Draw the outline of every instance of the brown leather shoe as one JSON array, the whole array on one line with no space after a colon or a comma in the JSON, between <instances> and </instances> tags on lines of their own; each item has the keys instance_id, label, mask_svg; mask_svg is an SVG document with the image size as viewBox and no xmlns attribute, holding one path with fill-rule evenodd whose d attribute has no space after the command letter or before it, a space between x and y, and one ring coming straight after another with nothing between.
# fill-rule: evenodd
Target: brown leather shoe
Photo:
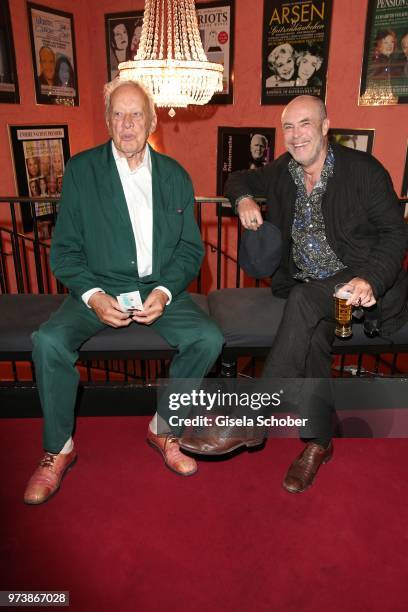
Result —
<instances>
[{"instance_id":1,"label":"brown leather shoe","mask_svg":"<svg viewBox=\"0 0 408 612\"><path fill-rule=\"evenodd\" d=\"M171 470L176 473L183 476L189 476L195 474L198 468L196 462L193 458L187 456L180 452L178 439L171 434L163 435L157 435L152 432L149 426L147 436L147 443L162 454L166 466Z\"/></svg>"},{"instance_id":2,"label":"brown leather shoe","mask_svg":"<svg viewBox=\"0 0 408 612\"><path fill-rule=\"evenodd\" d=\"M221 455L229 453L241 447L254 447L262 444L264 440L264 435L263 431L254 433L253 428L248 432L244 430L240 436L234 437L227 435L231 430L214 427L214 432L202 437L186 432L179 440L180 447L183 449L193 453L207 455Z\"/></svg>"},{"instance_id":3,"label":"brown leather shoe","mask_svg":"<svg viewBox=\"0 0 408 612\"><path fill-rule=\"evenodd\" d=\"M314 480L321 465L327 463L332 458L333 452L333 445L331 441L327 449L326 449L315 443L309 442L301 453L290 466L283 482L283 486L289 493L300 493L304 491L312 485Z\"/></svg>"},{"instance_id":4,"label":"brown leather shoe","mask_svg":"<svg viewBox=\"0 0 408 612\"><path fill-rule=\"evenodd\" d=\"M29 481L24 494L24 501L26 504L35 505L41 504L49 500L59 490L61 482L68 470L72 468L77 459L77 455L74 448L69 454L53 454L46 452L41 459L39 464Z\"/></svg>"}]
</instances>

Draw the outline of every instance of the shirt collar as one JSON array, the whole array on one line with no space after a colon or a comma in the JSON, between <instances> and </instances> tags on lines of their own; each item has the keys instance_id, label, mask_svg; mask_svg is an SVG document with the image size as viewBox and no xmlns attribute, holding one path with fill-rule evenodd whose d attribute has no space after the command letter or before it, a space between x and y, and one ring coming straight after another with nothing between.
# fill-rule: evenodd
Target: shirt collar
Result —
<instances>
[{"instance_id":1,"label":"shirt collar","mask_svg":"<svg viewBox=\"0 0 408 612\"><path fill-rule=\"evenodd\" d=\"M325 160L318 183L315 186L315 188L325 187L327 183L328 178L333 175L335 159L333 149L329 143ZM292 157L289 162L288 168L297 187L304 186L304 176L302 166Z\"/></svg>"},{"instance_id":2,"label":"shirt collar","mask_svg":"<svg viewBox=\"0 0 408 612\"><path fill-rule=\"evenodd\" d=\"M127 171L128 174L134 174L143 168L147 169L150 175L152 174L151 160L150 149L148 144L146 144L145 150L142 162L138 167L131 171L125 157L121 157L112 139L112 151L114 159L117 165L123 170Z\"/></svg>"}]
</instances>

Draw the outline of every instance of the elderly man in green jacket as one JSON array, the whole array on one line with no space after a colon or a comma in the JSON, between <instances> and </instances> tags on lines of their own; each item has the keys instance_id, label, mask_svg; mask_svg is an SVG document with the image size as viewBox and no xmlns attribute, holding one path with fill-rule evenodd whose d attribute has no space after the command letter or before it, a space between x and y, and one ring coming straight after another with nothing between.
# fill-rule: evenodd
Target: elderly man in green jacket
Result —
<instances>
[{"instance_id":1,"label":"elderly man in green jacket","mask_svg":"<svg viewBox=\"0 0 408 612\"><path fill-rule=\"evenodd\" d=\"M24 501L29 504L42 504L58 491L63 476L77 459L72 437L78 376L75 364L81 344L107 326L121 328L131 324L150 325L177 351L170 368L171 378L202 378L211 367L221 350L223 338L215 323L193 301L185 289L198 273L203 255L201 238L194 216L193 188L188 174L175 160L155 152L147 143L148 137L155 130L157 122L153 101L140 84L116 79L105 86L106 119L111 138L107 143L74 156L67 165L59 214L51 251L51 266L56 277L71 291L59 310L33 334L33 357L45 423L43 441L45 452L25 491ZM147 437L149 443L161 452L167 467L184 476L194 474L197 468L195 460L180 452L178 441L173 435L157 435L157 420L161 418L156 414L149 426ZM144 310L124 312L116 297L139 290Z\"/></svg>"}]
</instances>

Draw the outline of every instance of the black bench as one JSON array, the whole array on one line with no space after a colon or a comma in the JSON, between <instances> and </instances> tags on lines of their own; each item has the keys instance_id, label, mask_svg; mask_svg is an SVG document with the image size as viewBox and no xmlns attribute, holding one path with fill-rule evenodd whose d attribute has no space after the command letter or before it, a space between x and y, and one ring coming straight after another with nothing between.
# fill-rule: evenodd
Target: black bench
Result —
<instances>
[{"instance_id":1,"label":"black bench","mask_svg":"<svg viewBox=\"0 0 408 612\"><path fill-rule=\"evenodd\" d=\"M80 362L87 367L87 379L81 384L77 407L80 414L93 416L112 415L145 415L154 413L156 402L154 379L165 376L165 360L171 359L175 351L150 327L133 324L123 329L106 328L83 344L79 353ZM226 340L217 374L221 376L236 376L238 357L264 357L272 343L282 315L284 301L271 295L270 289L253 288L215 290L208 295L193 294L193 299L218 322ZM2 294L0 298L0 362L11 362L14 380L0 382L0 417L32 417L41 415L38 395L35 383L19 377L19 362L31 362L31 335L60 305L66 296L47 294ZM336 340L333 349L333 353L348 354L358 354L357 373L361 372L363 354L375 354L378 367L380 355L393 353L392 363L388 366L391 374L397 372L397 354L408 352L408 323L391 338L386 340L380 338L370 339L365 336L360 325L354 325L352 338L345 340ZM99 377L104 373L103 382L99 382ZM35 374L32 367L30 380ZM118 360L119 366L113 361Z\"/></svg>"},{"instance_id":2,"label":"black bench","mask_svg":"<svg viewBox=\"0 0 408 612\"><path fill-rule=\"evenodd\" d=\"M233 361L242 356L265 356L272 343L281 319L285 301L272 296L269 288L242 288L238 289L223 289L210 292L208 296L192 294L195 301L217 321L225 337L223 361ZM32 347L30 335L61 305L66 296L62 295L0 294L0 361L30 360ZM172 357L174 350L153 328L141 325L133 324L126 328L120 329L107 328L94 336L83 344L80 350L80 359L88 360L97 359L167 359ZM408 323L391 337L384 338L378 337L373 339L366 337L360 324L354 324L352 337L346 340L336 339L333 348L334 354L355 354L404 353L408 352Z\"/></svg>"},{"instance_id":3,"label":"black bench","mask_svg":"<svg viewBox=\"0 0 408 612\"><path fill-rule=\"evenodd\" d=\"M39 295L25 294L6 294L0 296L0 361L13 360L31 360L32 345L31 340L31 334L59 308L66 296L62 294L57 295L43 294ZM166 359L171 358L175 351L153 328L144 325L132 324L129 327L118 329L108 327L95 335L82 345L79 356L81 360L112 359L122 360L129 359ZM208 313L207 296L193 293L193 299Z\"/></svg>"},{"instance_id":4,"label":"black bench","mask_svg":"<svg viewBox=\"0 0 408 612\"><path fill-rule=\"evenodd\" d=\"M210 314L218 323L223 331L226 342L223 355L234 356L246 355L265 356L272 344L282 316L285 300L272 296L270 288L243 288L239 289L223 289L211 292L208 296L208 301ZM368 338L363 331L363 326L356 321L353 325L353 336L347 339L334 339L333 354L351 354L366 353L370 354L387 353L403 353L408 352L408 323L390 337L384 337Z\"/></svg>"}]
</instances>

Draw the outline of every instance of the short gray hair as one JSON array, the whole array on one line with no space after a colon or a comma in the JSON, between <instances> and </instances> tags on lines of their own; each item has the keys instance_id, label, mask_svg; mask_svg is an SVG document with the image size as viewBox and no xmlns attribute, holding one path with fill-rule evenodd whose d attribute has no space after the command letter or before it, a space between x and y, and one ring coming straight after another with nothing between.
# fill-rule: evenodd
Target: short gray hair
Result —
<instances>
[{"instance_id":1,"label":"short gray hair","mask_svg":"<svg viewBox=\"0 0 408 612\"><path fill-rule=\"evenodd\" d=\"M256 133L251 136L250 143L250 145L255 137L260 138L264 145L267 146L268 144L268 140L266 136L262 134L258 133Z\"/></svg>"},{"instance_id":2,"label":"short gray hair","mask_svg":"<svg viewBox=\"0 0 408 612\"><path fill-rule=\"evenodd\" d=\"M325 104L324 101L317 97L313 97L315 98L315 102L318 108L320 118L323 122L327 117L327 109Z\"/></svg>"},{"instance_id":3,"label":"short gray hair","mask_svg":"<svg viewBox=\"0 0 408 612\"><path fill-rule=\"evenodd\" d=\"M105 113L106 120L109 119L111 104L111 99L113 92L122 86L128 85L133 87L140 92L145 99L146 105L148 109L150 121L156 114L154 101L149 91L140 82L132 80L121 80L117 77L104 85L104 89Z\"/></svg>"}]
</instances>

